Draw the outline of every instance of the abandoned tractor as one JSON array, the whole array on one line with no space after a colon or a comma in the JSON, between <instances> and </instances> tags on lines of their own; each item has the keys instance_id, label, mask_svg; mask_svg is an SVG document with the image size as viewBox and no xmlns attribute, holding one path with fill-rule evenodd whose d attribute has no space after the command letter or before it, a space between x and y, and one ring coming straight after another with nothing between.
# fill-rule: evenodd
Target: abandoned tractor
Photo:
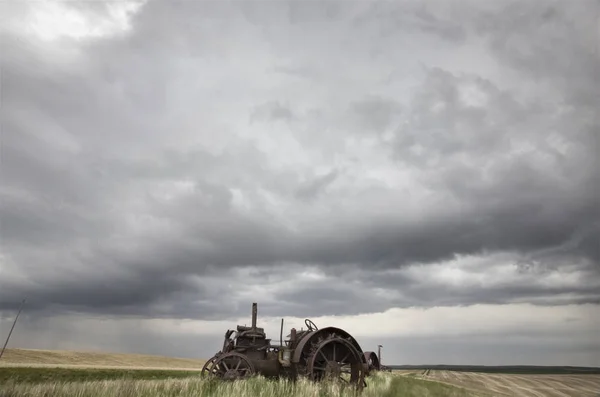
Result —
<instances>
[{"instance_id":1,"label":"abandoned tractor","mask_svg":"<svg viewBox=\"0 0 600 397\"><path fill-rule=\"evenodd\" d=\"M263 328L257 327L257 303L252 304L252 323L250 327L238 325L236 330L226 331L222 349L207 361L202 370L202 375L215 376L224 380L242 379L255 375L261 375L268 378L277 378L282 377L295 380L299 377L305 377L314 381L329 379L335 379L359 389L366 386L365 378L371 371L379 369L379 361L373 352L363 352L357 341L344 330L333 327L319 328L309 319L305 320L306 330L292 328L286 340L283 340L283 318L281 323L280 344L274 344L267 338Z\"/></svg>"}]
</instances>

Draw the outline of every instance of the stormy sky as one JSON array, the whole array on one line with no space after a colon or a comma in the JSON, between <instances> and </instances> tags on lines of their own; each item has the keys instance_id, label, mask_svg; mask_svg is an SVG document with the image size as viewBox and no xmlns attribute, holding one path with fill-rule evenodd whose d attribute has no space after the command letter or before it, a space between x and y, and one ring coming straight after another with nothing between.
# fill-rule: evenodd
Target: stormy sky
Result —
<instances>
[{"instance_id":1,"label":"stormy sky","mask_svg":"<svg viewBox=\"0 0 600 397\"><path fill-rule=\"evenodd\" d=\"M369 351L382 344L384 364L527 364L600 366L600 1L234 1L56 2L0 2L1 27L0 242L0 338L5 339L21 299L28 300L11 341L12 347L120 351L207 358L220 348L224 331L250 321L251 302L259 302L259 324L276 340L282 316L286 327L302 327L304 318L346 329Z\"/></svg>"}]
</instances>

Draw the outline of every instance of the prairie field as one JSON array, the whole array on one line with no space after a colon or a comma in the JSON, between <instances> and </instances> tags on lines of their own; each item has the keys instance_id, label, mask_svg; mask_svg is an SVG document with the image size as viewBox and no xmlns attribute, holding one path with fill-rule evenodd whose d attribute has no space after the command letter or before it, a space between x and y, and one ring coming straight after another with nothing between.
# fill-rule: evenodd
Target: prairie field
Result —
<instances>
[{"instance_id":1,"label":"prairie field","mask_svg":"<svg viewBox=\"0 0 600 397\"><path fill-rule=\"evenodd\" d=\"M302 379L295 383L282 380L275 381L257 377L250 380L230 383L217 381L201 377L199 372L205 361L136 354L127 354L17 349L8 349L0 360L0 397L93 397L161 397L165 396L196 397L220 396L225 397L263 396L267 397L343 397L356 395L351 389L345 389L336 384L308 382ZM365 397L392 397L396 396L433 397L475 397L508 396L539 397L600 397L600 374L520 374L488 373L427 369L402 369L391 372L376 373L367 378L368 387L360 394Z\"/></svg>"},{"instance_id":2,"label":"prairie field","mask_svg":"<svg viewBox=\"0 0 600 397\"><path fill-rule=\"evenodd\" d=\"M428 370L417 376L421 378L456 386L462 387L469 390L490 393L495 396L551 397L600 397L600 374L510 374L466 372L439 370Z\"/></svg>"},{"instance_id":3,"label":"prairie field","mask_svg":"<svg viewBox=\"0 0 600 397\"><path fill-rule=\"evenodd\" d=\"M315 383L300 379L295 383L283 380L268 380L261 377L256 377L245 381L225 382L203 378L198 374L179 378L171 377L166 370L160 374L156 374L158 379L139 379L131 378L95 380L52 379L52 375L47 374L45 378L37 381L19 381L8 379L0 383L0 397L111 397L115 396L124 397L235 397L344 397L358 396L355 390L331 383ZM456 386L388 373L376 373L368 378L368 386L360 395L364 397L426 396L431 397L483 397L487 394L467 390ZM147 370L138 370L141 374ZM49 367L44 371L51 372Z\"/></svg>"}]
</instances>

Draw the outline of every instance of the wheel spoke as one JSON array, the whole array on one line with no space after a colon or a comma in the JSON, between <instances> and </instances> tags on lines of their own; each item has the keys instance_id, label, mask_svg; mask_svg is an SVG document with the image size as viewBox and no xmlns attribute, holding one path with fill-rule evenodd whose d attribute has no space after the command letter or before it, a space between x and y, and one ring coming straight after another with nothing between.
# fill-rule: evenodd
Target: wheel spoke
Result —
<instances>
[{"instance_id":1,"label":"wheel spoke","mask_svg":"<svg viewBox=\"0 0 600 397\"><path fill-rule=\"evenodd\" d=\"M343 362L341 363L345 362L345 361L351 354L351 352L348 352L340 362Z\"/></svg>"},{"instance_id":2,"label":"wheel spoke","mask_svg":"<svg viewBox=\"0 0 600 397\"><path fill-rule=\"evenodd\" d=\"M319 352L321 356L326 360L324 361L328 361L328 359L323 352L322 348L321 350L320 348Z\"/></svg>"}]
</instances>

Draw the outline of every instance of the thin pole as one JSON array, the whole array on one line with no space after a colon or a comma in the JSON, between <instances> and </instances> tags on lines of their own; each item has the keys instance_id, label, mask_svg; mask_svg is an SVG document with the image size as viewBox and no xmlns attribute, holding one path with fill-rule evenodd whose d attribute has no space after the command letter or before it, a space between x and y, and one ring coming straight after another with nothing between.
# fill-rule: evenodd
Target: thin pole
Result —
<instances>
[{"instance_id":1,"label":"thin pole","mask_svg":"<svg viewBox=\"0 0 600 397\"><path fill-rule=\"evenodd\" d=\"M253 332L256 332L257 314L257 303L253 303L252 306L252 328Z\"/></svg>"},{"instance_id":2,"label":"thin pole","mask_svg":"<svg viewBox=\"0 0 600 397\"><path fill-rule=\"evenodd\" d=\"M6 348L12 333L16 324L18 318L22 310L23 306L26 301L25 298L21 303L19 310L12 325L11 329L6 340L2 349L2 351L0 351L0 358L1 358Z\"/></svg>"},{"instance_id":3,"label":"thin pole","mask_svg":"<svg viewBox=\"0 0 600 397\"><path fill-rule=\"evenodd\" d=\"M280 345L283 346L283 340L282 338L283 332L284 318L281 319L280 337Z\"/></svg>"}]
</instances>

